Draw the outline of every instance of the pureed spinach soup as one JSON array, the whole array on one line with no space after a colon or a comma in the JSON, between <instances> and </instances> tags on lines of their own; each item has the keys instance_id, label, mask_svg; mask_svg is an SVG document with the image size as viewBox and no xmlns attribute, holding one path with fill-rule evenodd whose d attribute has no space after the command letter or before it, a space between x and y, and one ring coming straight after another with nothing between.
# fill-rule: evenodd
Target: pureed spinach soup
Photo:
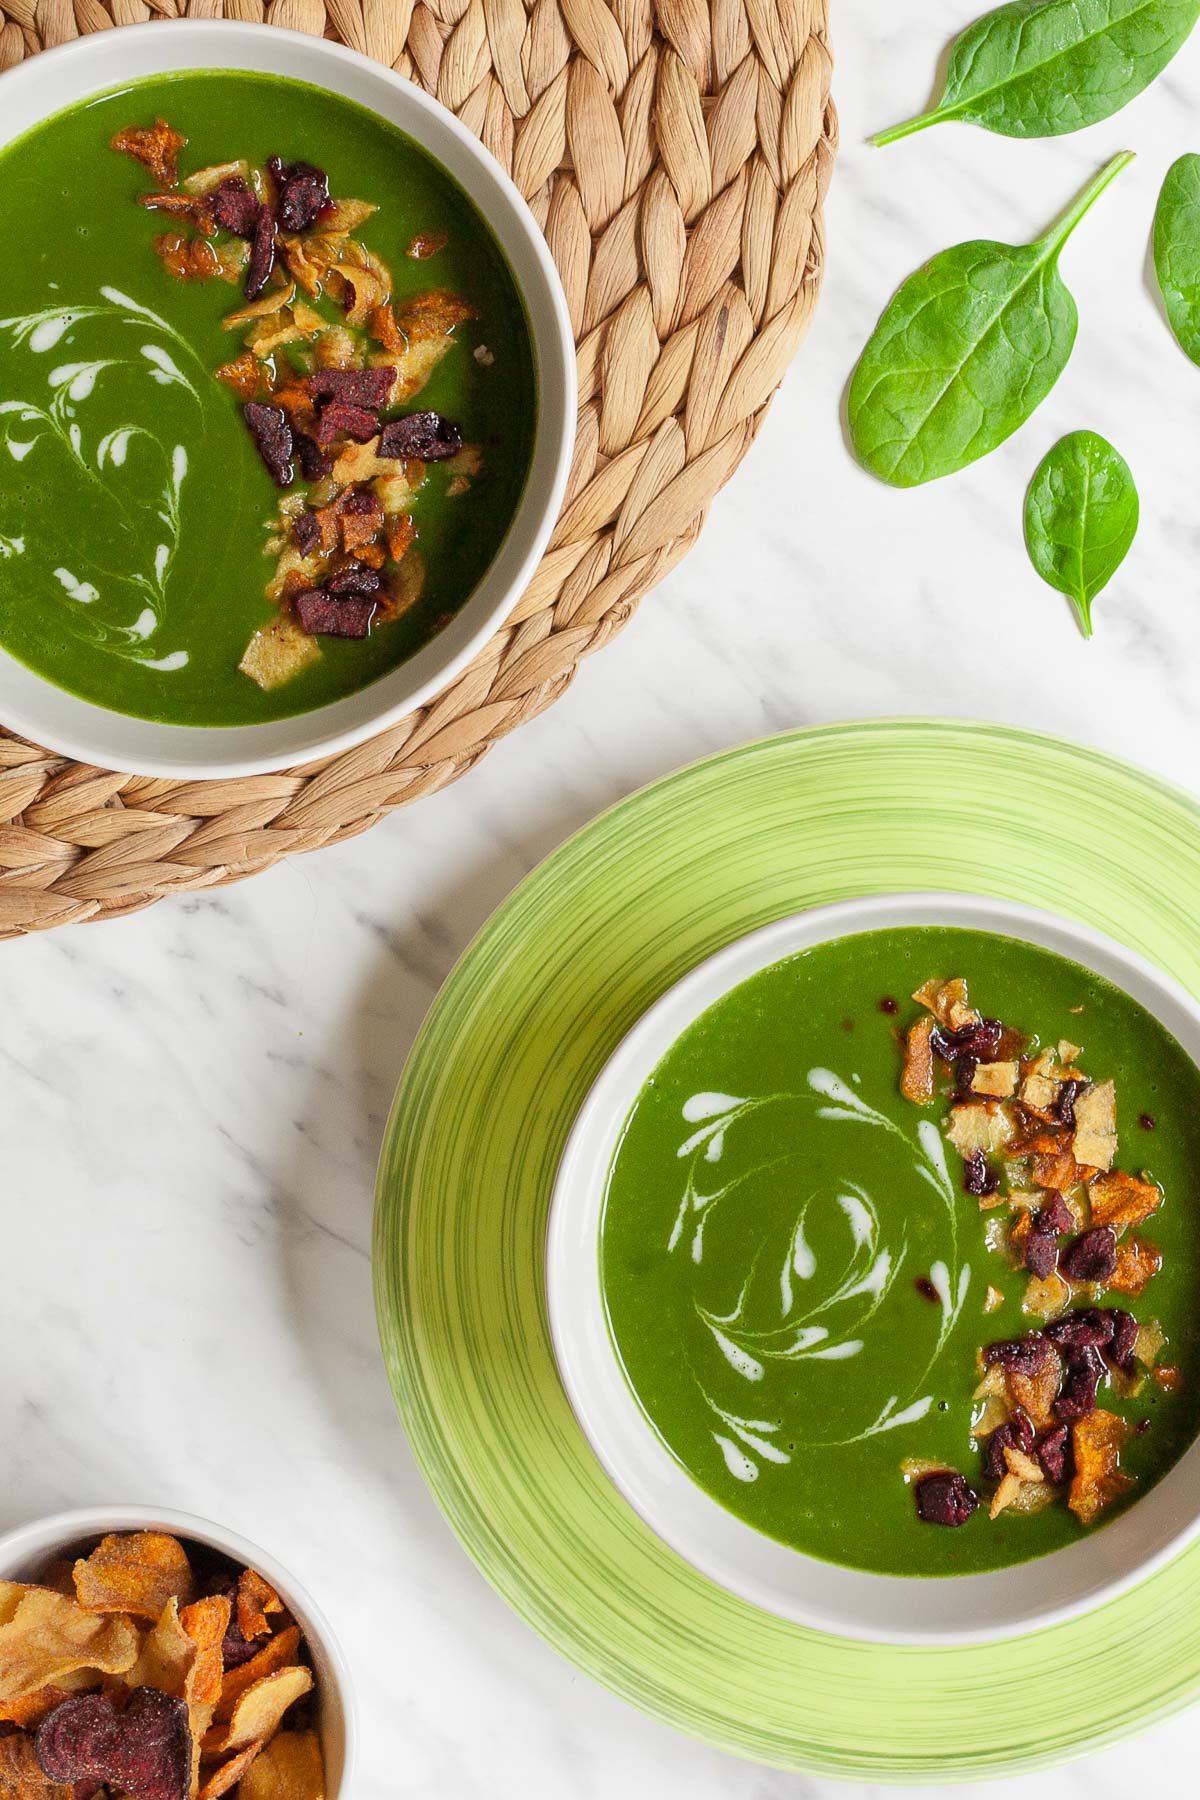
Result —
<instances>
[{"instance_id":1,"label":"pureed spinach soup","mask_svg":"<svg viewBox=\"0 0 1200 1800\"><path fill-rule=\"evenodd\" d=\"M818 946L757 974L704 1013L664 1056L633 1108L610 1173L601 1232L602 1281L613 1340L633 1393L666 1446L701 1487L753 1527L804 1552L881 1574L941 1576L993 1569L1073 1543L1158 1481L1191 1442L1200 1421L1197 1212L1200 1195L1200 1075L1180 1047L1139 1004L1078 965L1025 943L954 928L878 931Z\"/></svg>"},{"instance_id":2,"label":"pureed spinach soup","mask_svg":"<svg viewBox=\"0 0 1200 1800\"><path fill-rule=\"evenodd\" d=\"M307 84L236 72L191 72L138 83L60 114L0 152L7 250L0 279L0 644L33 669L76 694L127 714L187 725L247 725L307 710L363 687L411 656L464 604L490 564L517 510L535 433L535 368L523 303L490 229L461 190L415 142L371 113Z\"/></svg>"}]
</instances>

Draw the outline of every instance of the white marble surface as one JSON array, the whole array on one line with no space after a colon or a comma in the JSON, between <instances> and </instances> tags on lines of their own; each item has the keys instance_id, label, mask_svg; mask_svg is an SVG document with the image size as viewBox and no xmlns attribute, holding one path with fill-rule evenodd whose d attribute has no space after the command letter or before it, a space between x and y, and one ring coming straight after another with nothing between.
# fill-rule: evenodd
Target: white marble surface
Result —
<instances>
[{"instance_id":1,"label":"white marble surface","mask_svg":"<svg viewBox=\"0 0 1200 1800\"><path fill-rule=\"evenodd\" d=\"M0 1527L63 1505L141 1497L210 1514L264 1541L305 1575L336 1620L357 1675L363 1727L362 1798L594 1800L611 1792L667 1800L769 1800L849 1791L741 1765L649 1722L576 1673L511 1617L467 1561L424 1490L397 1425L377 1353L368 1264L372 1168L395 1076L425 1007L472 932L527 868L599 808L686 759L781 727L854 715L943 712L1015 721L1080 737L1200 787L1197 727L1200 376L1172 345L1144 277L1148 228L1159 178L1174 155L1199 145L1200 33L1156 87L1117 119L1063 141L1022 145L952 126L878 153L863 137L924 103L947 33L973 18L976 0L838 1L835 17L844 148L829 208L830 274L817 326L753 453L714 513L701 546L551 713L500 746L470 778L349 844L216 895L175 901L118 924L76 929L0 949L0 1115L3 1119L4 1303L0 1311ZM927 253L968 235L1032 236L1110 152L1131 145L1140 156L1080 230L1063 261L1082 319L1071 367L1032 424L982 466L913 494L892 493L855 469L842 442L838 403L856 352L893 285ZM1135 551L1099 608L1095 642L1079 642L1067 607L1026 568L1019 519L1026 477L1060 431L1087 424L1107 432L1127 455L1142 488L1143 523ZM999 1784L1004 1800L1135 1793L1192 1794L1199 1723L1193 1715L1066 1772Z\"/></svg>"}]
</instances>

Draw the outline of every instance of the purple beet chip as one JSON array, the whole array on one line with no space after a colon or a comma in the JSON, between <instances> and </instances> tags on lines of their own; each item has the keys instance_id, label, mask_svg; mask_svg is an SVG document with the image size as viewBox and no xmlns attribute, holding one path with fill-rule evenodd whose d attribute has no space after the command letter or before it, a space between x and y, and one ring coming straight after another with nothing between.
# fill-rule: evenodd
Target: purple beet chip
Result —
<instances>
[{"instance_id":1,"label":"purple beet chip","mask_svg":"<svg viewBox=\"0 0 1200 1800\"><path fill-rule=\"evenodd\" d=\"M435 412L421 412L388 422L383 429L378 452L381 457L401 459L411 458L427 462L446 460L456 454L463 442L461 430L458 425Z\"/></svg>"},{"instance_id":2,"label":"purple beet chip","mask_svg":"<svg viewBox=\"0 0 1200 1800\"><path fill-rule=\"evenodd\" d=\"M305 377L302 385L315 401L333 400L353 406L375 411L386 403L395 379L396 371L394 365L360 369L320 369Z\"/></svg>"},{"instance_id":3,"label":"purple beet chip","mask_svg":"<svg viewBox=\"0 0 1200 1800\"><path fill-rule=\"evenodd\" d=\"M314 511L306 510L297 515L292 524L292 533L297 546L306 557L316 548L320 541L320 527Z\"/></svg>"},{"instance_id":4,"label":"purple beet chip","mask_svg":"<svg viewBox=\"0 0 1200 1800\"><path fill-rule=\"evenodd\" d=\"M294 480L292 432L285 413L280 407L250 401L244 406L243 413L256 447L274 482L280 488L290 487Z\"/></svg>"},{"instance_id":5,"label":"purple beet chip","mask_svg":"<svg viewBox=\"0 0 1200 1800\"><path fill-rule=\"evenodd\" d=\"M1053 1230L1045 1230L1036 1219L1024 1245L1024 1267L1037 1278L1043 1280L1056 1269L1059 1257L1057 1237Z\"/></svg>"},{"instance_id":6,"label":"purple beet chip","mask_svg":"<svg viewBox=\"0 0 1200 1800\"><path fill-rule=\"evenodd\" d=\"M377 603L372 597L336 596L323 589L303 590L294 597L293 604L296 616L305 632L313 636L321 635L354 639L367 638Z\"/></svg>"},{"instance_id":7,"label":"purple beet chip","mask_svg":"<svg viewBox=\"0 0 1200 1800\"><path fill-rule=\"evenodd\" d=\"M296 431L294 435L295 451L305 480L315 482L324 478L332 472L333 462L310 435Z\"/></svg>"},{"instance_id":8,"label":"purple beet chip","mask_svg":"<svg viewBox=\"0 0 1200 1800\"><path fill-rule=\"evenodd\" d=\"M986 1156L982 1150L976 1150L964 1161L963 1188L965 1193L978 1197L985 1197L995 1192L999 1186L999 1175L989 1167Z\"/></svg>"},{"instance_id":9,"label":"purple beet chip","mask_svg":"<svg viewBox=\"0 0 1200 1800\"><path fill-rule=\"evenodd\" d=\"M221 182L209 197L215 222L224 230L234 235L248 239L254 236L259 216L260 204L255 194L242 177L232 176Z\"/></svg>"},{"instance_id":10,"label":"purple beet chip","mask_svg":"<svg viewBox=\"0 0 1200 1800\"><path fill-rule=\"evenodd\" d=\"M1055 1191L1048 1203L1042 1205L1035 1221L1038 1229L1057 1234L1061 1234L1075 1229L1077 1221L1061 1192Z\"/></svg>"},{"instance_id":11,"label":"purple beet chip","mask_svg":"<svg viewBox=\"0 0 1200 1800\"><path fill-rule=\"evenodd\" d=\"M1055 1485L1060 1485L1066 1480L1069 1454L1069 1427L1064 1423L1048 1430L1037 1439L1034 1452L1048 1481Z\"/></svg>"},{"instance_id":12,"label":"purple beet chip","mask_svg":"<svg viewBox=\"0 0 1200 1800\"><path fill-rule=\"evenodd\" d=\"M1063 1082L1058 1093L1055 1113L1059 1122L1067 1128L1073 1128L1075 1124L1075 1103L1078 1097L1089 1085L1086 1080L1072 1079Z\"/></svg>"},{"instance_id":13,"label":"purple beet chip","mask_svg":"<svg viewBox=\"0 0 1200 1800\"><path fill-rule=\"evenodd\" d=\"M998 1341L986 1346L983 1352L984 1363L989 1366L996 1364L1007 1371L1031 1377L1042 1368L1048 1347L1045 1339L1040 1332L1032 1332L1019 1339Z\"/></svg>"},{"instance_id":14,"label":"purple beet chip","mask_svg":"<svg viewBox=\"0 0 1200 1800\"><path fill-rule=\"evenodd\" d=\"M133 1800L187 1800L191 1787L193 1743L186 1702L153 1688L142 1687L135 1689L122 1713L101 1692L72 1696L51 1711L37 1728L35 1747L39 1765L50 1780L65 1784L98 1779Z\"/></svg>"},{"instance_id":15,"label":"purple beet chip","mask_svg":"<svg viewBox=\"0 0 1200 1800\"><path fill-rule=\"evenodd\" d=\"M328 592L341 598L348 596L365 597L377 593L381 583L379 572L364 563L356 561L348 564L334 574L328 584Z\"/></svg>"},{"instance_id":16,"label":"purple beet chip","mask_svg":"<svg viewBox=\"0 0 1200 1800\"><path fill-rule=\"evenodd\" d=\"M1050 1322L1045 1328L1045 1334L1054 1344L1065 1349L1087 1346L1102 1347L1110 1342L1114 1333L1114 1310L1089 1307L1069 1312Z\"/></svg>"},{"instance_id":17,"label":"purple beet chip","mask_svg":"<svg viewBox=\"0 0 1200 1800\"><path fill-rule=\"evenodd\" d=\"M251 253L248 264L244 291L247 298L252 301L261 296L274 266L275 253L274 240L274 219L268 206L260 204L253 228Z\"/></svg>"},{"instance_id":18,"label":"purple beet chip","mask_svg":"<svg viewBox=\"0 0 1200 1800\"><path fill-rule=\"evenodd\" d=\"M953 1029L935 1025L930 1036L931 1046L943 1061L954 1062L965 1056L977 1062L989 1060L997 1050L1004 1032L1003 1023L994 1019L982 1019L978 1022Z\"/></svg>"},{"instance_id":19,"label":"purple beet chip","mask_svg":"<svg viewBox=\"0 0 1200 1800\"><path fill-rule=\"evenodd\" d=\"M1069 1246L1060 1259L1060 1271L1072 1281L1092 1283L1103 1283L1112 1275L1116 1266L1116 1238L1110 1226L1097 1226L1083 1233Z\"/></svg>"},{"instance_id":20,"label":"purple beet chip","mask_svg":"<svg viewBox=\"0 0 1200 1800\"><path fill-rule=\"evenodd\" d=\"M1139 1330L1137 1321L1129 1312L1119 1308L1108 1309L1108 1315L1113 1323L1113 1331L1108 1353L1114 1365L1124 1373L1132 1373L1135 1367L1134 1350Z\"/></svg>"},{"instance_id":21,"label":"purple beet chip","mask_svg":"<svg viewBox=\"0 0 1200 1800\"><path fill-rule=\"evenodd\" d=\"M1008 1471L1004 1455L1005 1448L1010 1447L1028 1454L1033 1448L1035 1433L1030 1417L1018 1407L1009 1420L1004 1422L995 1429L988 1438L984 1462L984 1476L990 1482L1000 1482Z\"/></svg>"},{"instance_id":22,"label":"purple beet chip","mask_svg":"<svg viewBox=\"0 0 1200 1800\"><path fill-rule=\"evenodd\" d=\"M322 409L318 420L317 443L324 448L340 437L348 437L357 442L366 442L379 432L379 422L375 413L364 408L331 400Z\"/></svg>"},{"instance_id":23,"label":"purple beet chip","mask_svg":"<svg viewBox=\"0 0 1200 1800\"><path fill-rule=\"evenodd\" d=\"M1106 1369L1098 1351L1093 1346L1083 1346L1073 1351L1061 1392L1054 1404L1055 1416L1061 1420L1072 1420L1084 1417L1094 1410L1099 1382Z\"/></svg>"},{"instance_id":24,"label":"purple beet chip","mask_svg":"<svg viewBox=\"0 0 1200 1800\"><path fill-rule=\"evenodd\" d=\"M294 233L307 229L330 205L328 178L324 170L302 161L285 165L277 155L268 159L267 166L277 186L276 208L279 222L284 230Z\"/></svg>"},{"instance_id":25,"label":"purple beet chip","mask_svg":"<svg viewBox=\"0 0 1200 1800\"><path fill-rule=\"evenodd\" d=\"M950 1527L964 1525L979 1504L978 1497L960 1472L947 1470L927 1475L916 1484L915 1493L918 1516L923 1522Z\"/></svg>"}]
</instances>

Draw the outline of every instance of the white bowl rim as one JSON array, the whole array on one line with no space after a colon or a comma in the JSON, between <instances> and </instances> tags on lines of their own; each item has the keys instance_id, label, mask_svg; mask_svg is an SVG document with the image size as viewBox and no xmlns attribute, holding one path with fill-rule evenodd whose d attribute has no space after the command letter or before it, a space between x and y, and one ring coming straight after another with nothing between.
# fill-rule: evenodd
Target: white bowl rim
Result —
<instances>
[{"instance_id":1,"label":"white bowl rim","mask_svg":"<svg viewBox=\"0 0 1200 1800\"><path fill-rule=\"evenodd\" d=\"M343 1756L340 1782L328 1791L327 1800L336 1800L349 1791L356 1767L358 1736L356 1701L348 1664L332 1625L302 1582L261 1546L222 1524L178 1509L140 1504L81 1507L39 1516L0 1533L0 1579L14 1579L12 1572L39 1558L47 1560L70 1545L115 1532L160 1529L221 1552L262 1574L283 1598L301 1626L319 1673L318 1709L325 1685L333 1684Z\"/></svg>"},{"instance_id":2,"label":"white bowl rim","mask_svg":"<svg viewBox=\"0 0 1200 1800\"><path fill-rule=\"evenodd\" d=\"M0 133L0 151L28 130L87 99L143 78L203 69L266 73L321 88L375 112L415 138L465 192L487 223L512 271L528 317L535 364L537 427L530 468L516 514L481 581L448 625L404 663L364 688L312 710L254 726L173 726L118 712L73 695L0 648L0 679L19 680L34 701L0 699L0 720L8 730L75 760L129 774L180 779L219 779L274 772L336 755L388 730L451 685L499 629L536 570L558 518L569 476L576 423L577 389L574 337L564 291L551 252L521 193L487 148L439 101L383 64L342 44L290 28L242 20L178 18L125 26L61 43L0 73L0 108L10 107L17 85L45 81L48 103L13 131ZM392 117L348 89L356 79L380 83L408 118ZM463 163L450 168L442 152L425 143L422 125ZM41 716L40 707L56 705L78 722L65 726ZM129 73L125 65L152 48L154 66ZM406 672L423 665L427 671L401 692ZM371 707L371 698L391 688L398 697ZM366 715L339 726L334 719L355 711ZM182 48L195 49L198 61L178 60ZM79 78L66 94L62 85L78 68Z\"/></svg>"},{"instance_id":3,"label":"white bowl rim","mask_svg":"<svg viewBox=\"0 0 1200 1800\"><path fill-rule=\"evenodd\" d=\"M818 1631L866 1642L934 1647L998 1641L1064 1623L1138 1585L1177 1556L1200 1532L1200 1435L1161 1481L1114 1520L1067 1548L993 1572L943 1578L880 1576L803 1555L754 1530L705 1493L678 1464L642 1411L622 1371L607 1323L599 1272L599 1232L609 1167L630 1109L654 1065L694 1019L749 976L816 944L895 926L938 925L983 930L1051 948L1105 978L1143 1004L1200 1066L1200 1001L1138 951L1067 915L985 894L916 890L853 897L801 910L733 940L692 968L647 1009L610 1053L580 1108L560 1160L546 1230L545 1275L548 1322L560 1379L577 1421L608 1478L655 1535L714 1584L769 1613ZM1158 1529L1151 1548L1139 1553L1135 1543L1154 1516Z\"/></svg>"}]
</instances>

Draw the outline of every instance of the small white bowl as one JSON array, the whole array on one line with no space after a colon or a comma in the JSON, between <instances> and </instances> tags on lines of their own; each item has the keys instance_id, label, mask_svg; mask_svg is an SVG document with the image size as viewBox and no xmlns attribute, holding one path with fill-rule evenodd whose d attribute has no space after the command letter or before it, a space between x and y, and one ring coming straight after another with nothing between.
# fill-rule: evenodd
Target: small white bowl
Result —
<instances>
[{"instance_id":1,"label":"small white bowl","mask_svg":"<svg viewBox=\"0 0 1200 1800\"><path fill-rule=\"evenodd\" d=\"M356 1720L348 1666L327 1619L297 1580L257 1545L208 1520L170 1509L122 1506L72 1510L36 1520L0 1535L0 1579L38 1582L48 1565L58 1557L85 1554L101 1537L112 1532L160 1530L211 1548L240 1566L255 1568L274 1587L302 1630L312 1664L317 1723L325 1767L325 1800L338 1800L350 1791L356 1752Z\"/></svg>"},{"instance_id":2,"label":"small white bowl","mask_svg":"<svg viewBox=\"0 0 1200 1800\"><path fill-rule=\"evenodd\" d=\"M23 61L0 76L0 148L45 119L84 100L140 78L193 69L256 70L318 86L367 108L413 137L462 187L492 228L525 302L537 366L537 431L531 466L519 508L500 549L471 598L439 634L407 661L363 690L304 714L251 727L187 727L131 718L66 693L0 648L0 724L62 754L118 771L187 779L236 776L275 770L347 749L397 722L444 688L483 647L508 614L537 567L559 512L569 471L575 429L576 387L573 334L561 282L541 231L517 189L483 145L448 109L387 67L327 39L270 26L223 20L173 20L94 33Z\"/></svg>"},{"instance_id":3,"label":"small white bowl","mask_svg":"<svg viewBox=\"0 0 1200 1800\"><path fill-rule=\"evenodd\" d=\"M560 1164L548 1226L546 1272L550 1327L560 1372L570 1403L600 1462L623 1496L662 1540L714 1582L766 1610L815 1629L872 1642L943 1645L998 1639L1063 1621L1138 1583L1183 1549L1200 1531L1200 1441L1195 1442L1164 1479L1117 1518L1066 1548L1000 1571L945 1579L888 1577L857 1571L797 1552L753 1529L705 1493L667 1450L628 1386L612 1342L600 1279L600 1231L609 1170L631 1109L651 1072L684 1030L721 997L759 971L813 945L869 931L904 926L958 926L1024 940L1074 960L1111 982L1146 1007L1200 1065L1200 1003L1140 956L1085 926L1029 907L972 895L917 893L848 900L786 918L735 942L702 963L656 1003L616 1048L583 1104Z\"/></svg>"}]
</instances>

